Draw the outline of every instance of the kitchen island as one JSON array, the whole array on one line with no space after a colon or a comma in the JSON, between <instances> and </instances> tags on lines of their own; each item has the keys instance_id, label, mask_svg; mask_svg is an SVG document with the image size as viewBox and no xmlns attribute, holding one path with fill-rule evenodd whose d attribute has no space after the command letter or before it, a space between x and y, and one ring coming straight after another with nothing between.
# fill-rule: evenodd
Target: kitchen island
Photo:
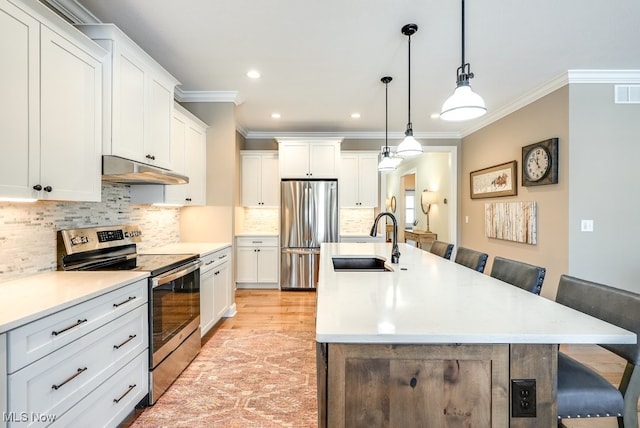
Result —
<instances>
[{"instance_id":1,"label":"kitchen island","mask_svg":"<svg viewBox=\"0 0 640 428\"><path fill-rule=\"evenodd\" d=\"M391 244L322 244L319 273L316 331L317 352L319 427L393 426L462 427L551 427L556 425L556 385L557 343L636 343L635 334L612 325L406 244L399 244L401 255L399 264L385 265L393 271L334 271L333 257L377 256L390 260Z\"/></svg>"}]
</instances>

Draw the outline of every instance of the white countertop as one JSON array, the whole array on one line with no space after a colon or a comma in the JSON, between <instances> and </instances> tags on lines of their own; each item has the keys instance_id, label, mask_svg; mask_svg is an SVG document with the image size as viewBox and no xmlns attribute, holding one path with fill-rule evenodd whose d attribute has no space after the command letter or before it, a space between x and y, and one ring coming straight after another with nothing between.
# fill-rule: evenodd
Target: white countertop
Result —
<instances>
[{"instance_id":1,"label":"white countertop","mask_svg":"<svg viewBox=\"0 0 640 428\"><path fill-rule=\"evenodd\" d=\"M246 236L258 236L265 237L263 236L279 237L279 233L277 232L243 232L245 231L241 232L235 233L235 236L245 237Z\"/></svg>"},{"instance_id":2,"label":"white countertop","mask_svg":"<svg viewBox=\"0 0 640 428\"><path fill-rule=\"evenodd\" d=\"M390 265L395 272L334 272L331 257L337 255L378 255L390 260L391 244L373 243L342 243L338 244L322 244L317 299L316 341L320 342L337 343L526 343L535 344L577 343L589 344L636 343L635 334L516 287L406 244L399 244L401 255L399 265Z\"/></svg>"},{"instance_id":3,"label":"white countertop","mask_svg":"<svg viewBox=\"0 0 640 428\"><path fill-rule=\"evenodd\" d=\"M204 257L214 252L231 246L231 243L193 242L181 242L164 245L160 247L151 248L141 252L144 254L197 254L201 257Z\"/></svg>"},{"instance_id":4,"label":"white countertop","mask_svg":"<svg viewBox=\"0 0 640 428\"><path fill-rule=\"evenodd\" d=\"M52 271L49 272L0 283L0 300L2 307L0 314L0 333L4 332L51 314L149 276L147 272L129 271Z\"/></svg>"}]
</instances>

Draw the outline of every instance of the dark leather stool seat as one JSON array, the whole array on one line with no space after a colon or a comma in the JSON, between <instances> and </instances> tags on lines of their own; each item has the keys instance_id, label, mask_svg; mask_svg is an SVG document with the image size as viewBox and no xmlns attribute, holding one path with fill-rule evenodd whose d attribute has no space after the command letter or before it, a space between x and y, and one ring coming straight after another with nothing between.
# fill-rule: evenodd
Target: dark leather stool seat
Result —
<instances>
[{"instance_id":1,"label":"dark leather stool seat","mask_svg":"<svg viewBox=\"0 0 640 428\"><path fill-rule=\"evenodd\" d=\"M559 425L562 426L562 419L574 418L617 417L619 427L638 428L638 400L640 396L640 370L636 367L640 360L640 345L636 344L605 344L599 345L625 359L627 364L618 388L589 367L562 353L558 353L557 398L557 405ZM565 275L561 275L556 298L557 302L635 333L640 337L640 294Z\"/></svg>"},{"instance_id":2,"label":"dark leather stool seat","mask_svg":"<svg viewBox=\"0 0 640 428\"><path fill-rule=\"evenodd\" d=\"M455 259L455 263L457 263L477 271L483 273L485 268L488 257L488 254L484 253L474 250L463 247L458 247Z\"/></svg>"},{"instance_id":3,"label":"dark leather stool seat","mask_svg":"<svg viewBox=\"0 0 640 428\"><path fill-rule=\"evenodd\" d=\"M440 241L435 240L431 245L430 252L446 259L450 260L452 252L454 245Z\"/></svg>"},{"instance_id":4,"label":"dark leather stool seat","mask_svg":"<svg viewBox=\"0 0 640 428\"><path fill-rule=\"evenodd\" d=\"M490 276L516 286L538 295L540 294L546 272L545 268L536 266L522 262L495 256Z\"/></svg>"},{"instance_id":5,"label":"dark leather stool seat","mask_svg":"<svg viewBox=\"0 0 640 428\"><path fill-rule=\"evenodd\" d=\"M621 393L617 388L593 370L565 354L560 352L558 356L558 391L557 398L558 414L565 418L582 418L589 417L622 416L624 409L624 401Z\"/></svg>"}]
</instances>

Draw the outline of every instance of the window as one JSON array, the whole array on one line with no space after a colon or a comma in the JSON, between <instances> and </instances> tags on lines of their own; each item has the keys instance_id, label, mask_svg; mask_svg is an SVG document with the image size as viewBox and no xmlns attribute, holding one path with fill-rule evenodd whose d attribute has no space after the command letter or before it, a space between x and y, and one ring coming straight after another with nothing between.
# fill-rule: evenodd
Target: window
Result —
<instances>
[{"instance_id":1,"label":"window","mask_svg":"<svg viewBox=\"0 0 640 428\"><path fill-rule=\"evenodd\" d=\"M410 229L414 226L414 222L416 218L415 213L415 189L405 189L405 227Z\"/></svg>"}]
</instances>

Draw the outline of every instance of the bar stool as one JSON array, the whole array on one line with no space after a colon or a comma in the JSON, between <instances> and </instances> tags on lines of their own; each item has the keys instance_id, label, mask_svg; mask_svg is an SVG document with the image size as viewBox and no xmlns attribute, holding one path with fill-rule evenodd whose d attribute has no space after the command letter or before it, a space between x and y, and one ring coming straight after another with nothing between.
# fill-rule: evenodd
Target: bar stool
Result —
<instances>
[{"instance_id":1,"label":"bar stool","mask_svg":"<svg viewBox=\"0 0 640 428\"><path fill-rule=\"evenodd\" d=\"M530 264L500 257L495 257L490 275L495 278L524 289L539 296L546 272L546 268L535 266Z\"/></svg>"},{"instance_id":2,"label":"bar stool","mask_svg":"<svg viewBox=\"0 0 640 428\"><path fill-rule=\"evenodd\" d=\"M455 263L457 263L479 272L483 273L485 268L488 257L488 254L474 250L463 247L458 247L455 259Z\"/></svg>"},{"instance_id":3,"label":"bar stool","mask_svg":"<svg viewBox=\"0 0 640 428\"><path fill-rule=\"evenodd\" d=\"M437 240L432 243L429 251L432 253L444 258L450 260L452 252L454 245Z\"/></svg>"},{"instance_id":4,"label":"bar stool","mask_svg":"<svg viewBox=\"0 0 640 428\"><path fill-rule=\"evenodd\" d=\"M561 419L582 418L617 417L619 427L638 428L638 400L640 396L640 371L638 367L640 360L640 344L609 344L600 346L627 360L626 367L618 388L589 367L561 352L558 353L557 398L558 426L564 426ZM636 333L640 337L640 294L577 278L562 274L559 283L556 302Z\"/></svg>"}]
</instances>

